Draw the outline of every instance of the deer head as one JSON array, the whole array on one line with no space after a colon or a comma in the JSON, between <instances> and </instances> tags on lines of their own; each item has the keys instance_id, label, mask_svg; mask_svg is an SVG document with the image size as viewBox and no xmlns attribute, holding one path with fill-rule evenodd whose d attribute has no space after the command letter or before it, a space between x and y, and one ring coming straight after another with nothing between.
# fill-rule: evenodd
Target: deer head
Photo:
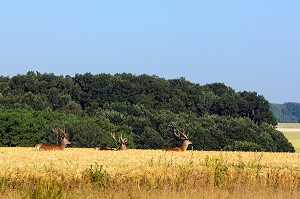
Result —
<instances>
[{"instance_id":1,"label":"deer head","mask_svg":"<svg viewBox=\"0 0 300 199\"><path fill-rule=\"evenodd\" d=\"M120 135L118 141L115 136L115 132L114 132L111 134L113 139L119 144L119 146L118 150L125 150L129 149L127 147L127 143L128 139L125 137L123 138L122 134Z\"/></svg>"},{"instance_id":2,"label":"deer head","mask_svg":"<svg viewBox=\"0 0 300 199\"><path fill-rule=\"evenodd\" d=\"M181 139L182 141L183 139L182 147L185 151L190 143L191 145L192 143L189 139L189 133L186 134L184 130L182 131L181 131L176 128L175 127L173 131L175 135L175 136Z\"/></svg>"},{"instance_id":3,"label":"deer head","mask_svg":"<svg viewBox=\"0 0 300 199\"><path fill-rule=\"evenodd\" d=\"M67 144L71 144L71 143L68 139L68 135L65 128L64 129L58 128L52 128L52 130L56 135L60 137L61 141L60 140L60 144L67 145ZM60 132L61 134L58 133Z\"/></svg>"}]
</instances>

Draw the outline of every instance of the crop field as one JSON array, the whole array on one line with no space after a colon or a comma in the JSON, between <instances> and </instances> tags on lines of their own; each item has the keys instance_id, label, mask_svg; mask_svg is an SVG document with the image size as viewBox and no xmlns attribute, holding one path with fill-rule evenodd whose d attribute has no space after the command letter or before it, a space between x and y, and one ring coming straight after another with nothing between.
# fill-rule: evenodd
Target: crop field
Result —
<instances>
[{"instance_id":1,"label":"crop field","mask_svg":"<svg viewBox=\"0 0 300 199\"><path fill-rule=\"evenodd\" d=\"M296 152L300 152L300 123L279 123L277 127L278 130L283 132L287 139L292 143L295 148Z\"/></svg>"},{"instance_id":2,"label":"crop field","mask_svg":"<svg viewBox=\"0 0 300 199\"><path fill-rule=\"evenodd\" d=\"M202 151L168 152L157 150L98 151L85 148L67 148L63 151L36 151L32 148L14 148L2 147L0 151L0 198L138 198L238 198L299 198L300 182L300 153L271 153L249 152L224 152Z\"/></svg>"},{"instance_id":3,"label":"crop field","mask_svg":"<svg viewBox=\"0 0 300 199\"><path fill-rule=\"evenodd\" d=\"M278 123L278 127L281 128L293 128L300 129L300 123Z\"/></svg>"}]
</instances>

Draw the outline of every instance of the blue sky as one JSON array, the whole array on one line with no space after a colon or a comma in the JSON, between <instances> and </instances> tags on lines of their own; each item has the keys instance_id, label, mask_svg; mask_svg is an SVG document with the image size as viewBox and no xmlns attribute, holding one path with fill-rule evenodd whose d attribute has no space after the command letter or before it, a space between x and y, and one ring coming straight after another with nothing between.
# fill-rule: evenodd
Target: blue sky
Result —
<instances>
[{"instance_id":1,"label":"blue sky","mask_svg":"<svg viewBox=\"0 0 300 199\"><path fill-rule=\"evenodd\" d=\"M104 1L94 0L81 1L35 0L14 0L8 1L0 0L0 75L9 77L19 74L24 74L28 71L34 71L73 76L77 73L126 73L155 75L168 79L183 77L192 82L202 85L209 83L222 82L238 91L254 91L263 96L271 103L300 102L299 80L300 68L300 0L294 0L283 1L277 0L220 0L186 1L166 0L162 1L154 0L149 1L137 0Z\"/></svg>"}]
</instances>

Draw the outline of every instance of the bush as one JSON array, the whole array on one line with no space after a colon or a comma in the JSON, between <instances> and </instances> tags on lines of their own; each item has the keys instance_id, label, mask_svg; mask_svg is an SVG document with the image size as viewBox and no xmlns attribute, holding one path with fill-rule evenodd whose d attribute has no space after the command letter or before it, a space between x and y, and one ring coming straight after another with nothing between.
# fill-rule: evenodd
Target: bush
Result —
<instances>
[{"instance_id":1,"label":"bush","mask_svg":"<svg viewBox=\"0 0 300 199\"><path fill-rule=\"evenodd\" d=\"M234 141L233 144L225 146L223 149L223 150L228 151L263 151L263 149L261 145L251 142L243 141L242 141Z\"/></svg>"},{"instance_id":2,"label":"bush","mask_svg":"<svg viewBox=\"0 0 300 199\"><path fill-rule=\"evenodd\" d=\"M89 176L90 174L91 181L97 184L101 187L106 186L109 182L109 174L103 169L103 165L100 165L96 164L95 166L91 165L89 171L88 169Z\"/></svg>"}]
</instances>

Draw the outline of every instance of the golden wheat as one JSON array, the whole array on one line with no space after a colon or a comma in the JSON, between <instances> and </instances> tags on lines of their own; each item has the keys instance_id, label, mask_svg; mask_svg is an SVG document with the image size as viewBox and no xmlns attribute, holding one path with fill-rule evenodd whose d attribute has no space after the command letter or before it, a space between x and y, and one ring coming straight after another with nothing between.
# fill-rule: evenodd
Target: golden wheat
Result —
<instances>
[{"instance_id":1,"label":"golden wheat","mask_svg":"<svg viewBox=\"0 0 300 199\"><path fill-rule=\"evenodd\" d=\"M63 151L36 151L32 148L0 148L0 176L1 180L0 193L2 198L46 198L50 196L57 198L91 198L98 196L104 198L121 198L125 195L130 198L170 198L256 198L254 196L280 198L284 194L296 199L300 185L300 153L272 153L250 152L223 152L203 151L169 152L158 150L97 151L93 149L73 148L67 148Z\"/></svg>"}]
</instances>

